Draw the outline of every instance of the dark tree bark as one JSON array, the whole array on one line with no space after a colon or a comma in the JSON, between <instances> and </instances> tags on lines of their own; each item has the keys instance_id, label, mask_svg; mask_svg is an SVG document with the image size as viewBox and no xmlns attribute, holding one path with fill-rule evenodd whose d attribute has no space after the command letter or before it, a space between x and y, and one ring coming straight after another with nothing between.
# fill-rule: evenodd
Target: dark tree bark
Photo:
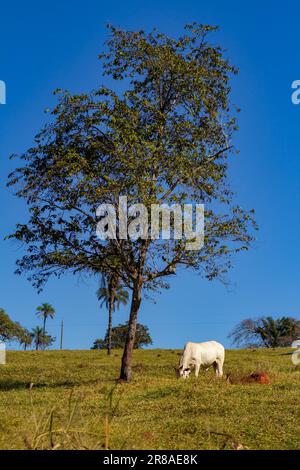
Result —
<instances>
[{"instance_id":1,"label":"dark tree bark","mask_svg":"<svg viewBox=\"0 0 300 470\"><path fill-rule=\"evenodd\" d=\"M111 280L111 284L109 287L110 291L109 304L109 310L108 325L108 329L107 348L107 354L111 356L112 342L112 319L114 310L115 296L115 287L112 281Z\"/></svg>"},{"instance_id":2,"label":"dark tree bark","mask_svg":"<svg viewBox=\"0 0 300 470\"><path fill-rule=\"evenodd\" d=\"M121 370L120 375L120 380L123 380L127 382L131 381L131 373L132 355L134 346L136 331L138 312L140 307L141 301L141 293L142 285L141 281L137 281L135 285L133 290L131 307L129 320L128 331L126 341L122 358Z\"/></svg>"},{"instance_id":3,"label":"dark tree bark","mask_svg":"<svg viewBox=\"0 0 300 470\"><path fill-rule=\"evenodd\" d=\"M44 314L43 323L43 337L45 337L46 327L46 317Z\"/></svg>"}]
</instances>

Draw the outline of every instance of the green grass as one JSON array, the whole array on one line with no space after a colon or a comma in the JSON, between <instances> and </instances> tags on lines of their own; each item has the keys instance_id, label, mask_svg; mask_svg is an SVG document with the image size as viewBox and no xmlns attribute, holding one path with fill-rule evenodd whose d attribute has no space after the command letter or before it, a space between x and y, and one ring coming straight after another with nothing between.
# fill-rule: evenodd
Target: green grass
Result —
<instances>
[{"instance_id":1,"label":"green grass","mask_svg":"<svg viewBox=\"0 0 300 470\"><path fill-rule=\"evenodd\" d=\"M213 371L202 372L197 380L194 376L185 381L176 379L173 367L179 360L178 351L164 350L134 351L134 375L131 384L116 384L122 351L115 351L110 359L104 351L82 351L8 352L7 364L0 367L0 449L48 448L67 449L75 448L104 449L232 449L240 446L251 449L300 449L300 412L299 397L300 367L291 363L291 349L272 350L246 350L226 351L225 373L250 373L258 369L266 370L271 378L271 385L250 384L246 385L233 385L214 377Z\"/></svg>"}]
</instances>

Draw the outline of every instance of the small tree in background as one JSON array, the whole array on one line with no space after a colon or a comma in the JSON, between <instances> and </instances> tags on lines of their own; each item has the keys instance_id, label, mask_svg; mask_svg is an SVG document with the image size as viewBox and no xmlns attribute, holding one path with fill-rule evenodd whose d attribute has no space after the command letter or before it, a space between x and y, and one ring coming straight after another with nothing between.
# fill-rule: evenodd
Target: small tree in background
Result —
<instances>
[{"instance_id":1,"label":"small tree in background","mask_svg":"<svg viewBox=\"0 0 300 470\"><path fill-rule=\"evenodd\" d=\"M112 328L112 348L116 349L123 348L126 342L127 335L128 329L128 322L124 323ZM152 339L149 333L149 328L145 325L137 323L136 336L134 346L135 349L140 349L148 345L152 345ZM104 340L100 339L95 340L92 349L105 349L107 346L108 336L108 332L107 332Z\"/></svg>"},{"instance_id":2,"label":"small tree in background","mask_svg":"<svg viewBox=\"0 0 300 470\"><path fill-rule=\"evenodd\" d=\"M35 349L38 350L40 347L42 343L44 335L43 329L39 326L36 326L36 327L32 329L31 336L32 334L32 339L35 345Z\"/></svg>"},{"instance_id":3,"label":"small tree in background","mask_svg":"<svg viewBox=\"0 0 300 470\"><path fill-rule=\"evenodd\" d=\"M25 329L23 334L19 337L19 344L24 347L25 352L29 346L30 347L33 341L32 333L29 330Z\"/></svg>"},{"instance_id":4,"label":"small tree in background","mask_svg":"<svg viewBox=\"0 0 300 470\"><path fill-rule=\"evenodd\" d=\"M0 309L0 340L4 342L17 341L15 340L19 341L21 337L22 338L26 331L18 322L14 322L14 321L10 319L9 315L1 308Z\"/></svg>"},{"instance_id":5,"label":"small tree in background","mask_svg":"<svg viewBox=\"0 0 300 470\"><path fill-rule=\"evenodd\" d=\"M49 347L54 343L56 338L52 337L45 332L44 333L44 329L38 326L36 326L33 330L32 328L31 336L32 334L32 339L35 345L35 349L37 350L41 349L45 349Z\"/></svg>"},{"instance_id":6,"label":"small tree in background","mask_svg":"<svg viewBox=\"0 0 300 470\"><path fill-rule=\"evenodd\" d=\"M56 340L56 337L52 337L52 336L46 333L43 337L42 343L41 345L41 349L44 349L42 350L49 348L53 345Z\"/></svg>"},{"instance_id":7,"label":"small tree in background","mask_svg":"<svg viewBox=\"0 0 300 470\"><path fill-rule=\"evenodd\" d=\"M105 340L101 339L96 339L94 342L92 347L91 348L92 350L97 349L104 350L102 349L107 349L107 344Z\"/></svg>"},{"instance_id":8,"label":"small tree in background","mask_svg":"<svg viewBox=\"0 0 300 470\"><path fill-rule=\"evenodd\" d=\"M270 348L291 346L292 342L300 338L300 321L292 317L283 317L275 319L270 316L256 319L246 319L239 323L228 336L234 344L247 347L252 346L265 347Z\"/></svg>"}]
</instances>

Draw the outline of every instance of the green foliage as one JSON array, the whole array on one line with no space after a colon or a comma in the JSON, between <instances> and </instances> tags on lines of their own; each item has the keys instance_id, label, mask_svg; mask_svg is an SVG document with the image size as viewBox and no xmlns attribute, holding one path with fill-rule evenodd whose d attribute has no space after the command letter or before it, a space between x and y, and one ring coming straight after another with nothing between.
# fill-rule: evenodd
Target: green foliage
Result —
<instances>
[{"instance_id":1,"label":"green foliage","mask_svg":"<svg viewBox=\"0 0 300 470\"><path fill-rule=\"evenodd\" d=\"M43 319L47 319L48 317L52 319L54 318L55 314L55 310L51 304L47 303L43 303L42 305L37 307L37 316L41 317Z\"/></svg>"},{"instance_id":2,"label":"green foliage","mask_svg":"<svg viewBox=\"0 0 300 470\"><path fill-rule=\"evenodd\" d=\"M300 338L300 321L291 317L283 317L276 319L269 316L267 317L262 317L258 319L248 319L244 320L236 326L229 336L236 345L253 345L270 348L291 346L292 342Z\"/></svg>"},{"instance_id":3,"label":"green foliage","mask_svg":"<svg viewBox=\"0 0 300 470\"><path fill-rule=\"evenodd\" d=\"M99 350L107 349L107 342L105 340L101 339L96 339L94 342L92 347L90 348L93 349L101 349Z\"/></svg>"},{"instance_id":4,"label":"green foliage","mask_svg":"<svg viewBox=\"0 0 300 470\"><path fill-rule=\"evenodd\" d=\"M17 322L12 321L7 313L1 308L0 309L0 340L5 342L10 341L20 340L24 335L26 331L21 325Z\"/></svg>"},{"instance_id":5,"label":"green foliage","mask_svg":"<svg viewBox=\"0 0 300 470\"><path fill-rule=\"evenodd\" d=\"M33 341L32 333L29 330L25 329L24 330L24 331L18 339L21 346L22 345L24 348L25 351L32 343Z\"/></svg>"},{"instance_id":6,"label":"green foliage","mask_svg":"<svg viewBox=\"0 0 300 470\"><path fill-rule=\"evenodd\" d=\"M51 305L47 303L43 303L43 304L39 306L36 310L36 312L37 316L43 319L43 334L46 339L46 323L48 318L49 318L53 319L55 315L55 310Z\"/></svg>"},{"instance_id":7,"label":"green foliage","mask_svg":"<svg viewBox=\"0 0 300 470\"><path fill-rule=\"evenodd\" d=\"M122 348L124 347L128 330L128 322L124 323L112 328L112 348L115 349ZM149 333L149 330L147 326L137 323L136 333L134 347L136 349L140 349L144 346L152 344L152 339ZM96 339L91 349L106 349L108 340L108 331L104 339Z\"/></svg>"}]
</instances>

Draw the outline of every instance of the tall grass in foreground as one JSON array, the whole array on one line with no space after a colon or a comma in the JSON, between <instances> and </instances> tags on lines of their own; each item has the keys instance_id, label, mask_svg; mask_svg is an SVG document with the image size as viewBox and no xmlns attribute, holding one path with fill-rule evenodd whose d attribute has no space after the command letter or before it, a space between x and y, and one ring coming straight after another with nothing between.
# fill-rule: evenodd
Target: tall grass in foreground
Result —
<instances>
[{"instance_id":1,"label":"tall grass in foreground","mask_svg":"<svg viewBox=\"0 0 300 470\"><path fill-rule=\"evenodd\" d=\"M79 399L74 397L74 390L71 390L68 400L63 409L63 413L59 412L59 407L53 406L50 410L46 409L39 416L35 410L33 392L34 384L30 384L29 389L29 398L31 410L29 429L24 435L24 443L26 448L30 450L54 450L63 449L86 450L95 450L100 449L109 450L110 426L118 406L118 402L114 406L113 401L114 390L117 384L108 391L106 399L106 409L103 416L99 416L99 432L93 432L89 431L84 422L80 413L80 403Z\"/></svg>"}]
</instances>

